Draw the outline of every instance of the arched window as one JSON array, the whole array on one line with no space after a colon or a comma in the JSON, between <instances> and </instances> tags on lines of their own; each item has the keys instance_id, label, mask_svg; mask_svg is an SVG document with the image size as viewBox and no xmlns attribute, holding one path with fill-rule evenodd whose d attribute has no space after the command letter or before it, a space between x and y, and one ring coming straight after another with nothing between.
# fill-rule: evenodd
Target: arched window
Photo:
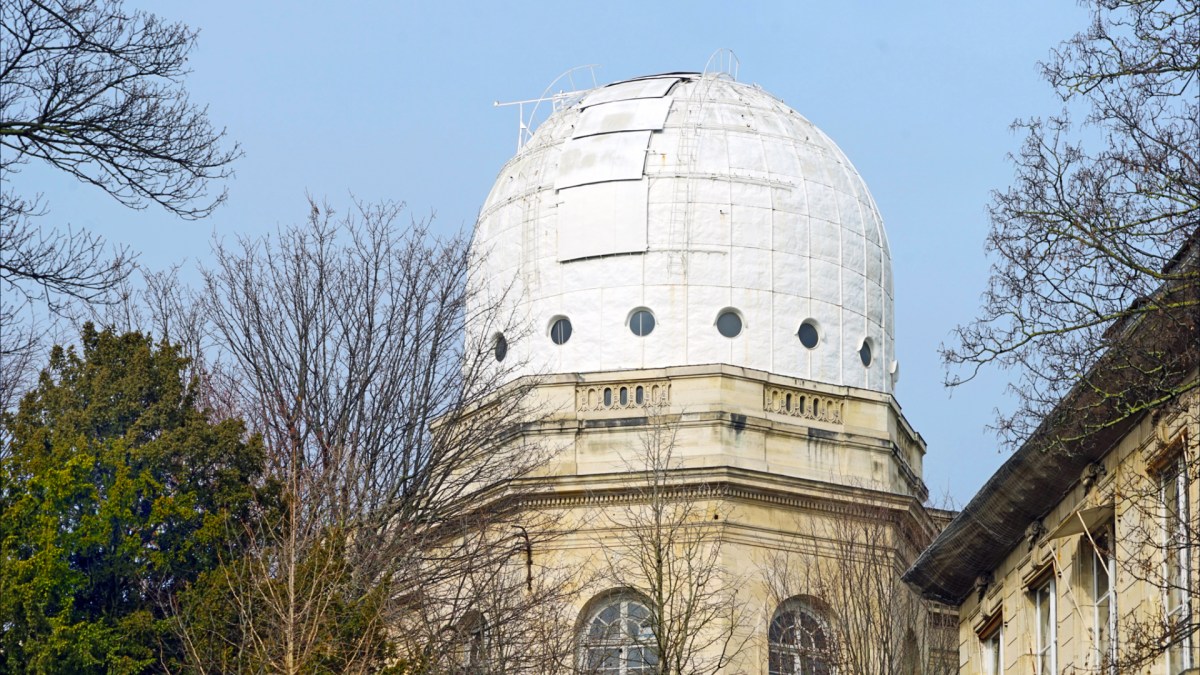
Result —
<instances>
[{"instance_id":1,"label":"arched window","mask_svg":"<svg viewBox=\"0 0 1200 675\"><path fill-rule=\"evenodd\" d=\"M791 599L782 604L776 611L769 628L769 675L830 675L834 672L830 665L830 641L827 624L819 612L809 603L800 599Z\"/></svg>"},{"instance_id":2,"label":"arched window","mask_svg":"<svg viewBox=\"0 0 1200 675\"><path fill-rule=\"evenodd\" d=\"M583 672L611 675L649 674L656 671L658 661L651 621L650 611L640 597L632 593L623 592L611 595L594 602L587 614L582 629L580 656L580 667Z\"/></svg>"}]
</instances>

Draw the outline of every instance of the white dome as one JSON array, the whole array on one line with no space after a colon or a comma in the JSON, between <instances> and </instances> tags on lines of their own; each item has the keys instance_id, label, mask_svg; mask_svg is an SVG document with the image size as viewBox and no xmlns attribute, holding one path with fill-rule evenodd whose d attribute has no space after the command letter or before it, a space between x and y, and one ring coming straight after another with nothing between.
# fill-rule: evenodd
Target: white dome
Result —
<instances>
[{"instance_id":1,"label":"white dome","mask_svg":"<svg viewBox=\"0 0 1200 675\"><path fill-rule=\"evenodd\" d=\"M479 216L474 237L476 302L495 301L529 326L528 335L506 336L508 360L521 364L516 374L606 371L723 363L833 384L891 393L894 368L892 271L887 241L880 216L859 174L835 144L809 121L758 87L732 81L724 75L668 74L615 83L590 91L550 116L501 172ZM631 319L643 308L653 314L653 330L641 337L631 330ZM716 325L722 312L733 312L741 321L741 332L729 338ZM816 327L818 342L808 348L797 335L804 321ZM565 343L551 329L559 318L569 319L571 331ZM479 333L491 330L474 321L468 328L479 338L496 339ZM859 352L865 341L870 348L869 366Z\"/></svg>"}]
</instances>

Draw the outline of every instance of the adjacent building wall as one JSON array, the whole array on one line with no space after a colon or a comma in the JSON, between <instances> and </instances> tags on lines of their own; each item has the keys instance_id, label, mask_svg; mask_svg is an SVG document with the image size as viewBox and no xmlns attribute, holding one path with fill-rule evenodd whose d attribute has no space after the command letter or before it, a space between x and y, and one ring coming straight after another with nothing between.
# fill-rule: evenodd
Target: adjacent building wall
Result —
<instances>
[{"instance_id":1,"label":"adjacent building wall","mask_svg":"<svg viewBox=\"0 0 1200 675\"><path fill-rule=\"evenodd\" d=\"M1001 632L1003 673L1036 673L1038 638L1035 590L1053 580L1054 590L1057 673L1162 673L1197 672L1197 591L1200 587L1196 552L1165 544L1162 486L1181 467L1186 473L1186 534L1193 549L1200 515L1200 481L1195 480L1200 461L1199 397L1194 395L1185 401L1166 405L1134 426L1100 461L1087 468L1067 494L1054 504L1040 521L1027 530L1028 538L1007 554L1002 563L980 579L961 606L959 630L960 673L989 673L987 639ZM1165 618L1167 558L1186 559L1190 596L1191 638L1169 635ZM1112 558L1115 617L1115 662L1099 646L1104 638L1104 601L1097 602L1091 558L1097 550ZM1184 649L1191 649L1190 661L1182 662ZM1176 662L1168 667L1168 650Z\"/></svg>"}]
</instances>

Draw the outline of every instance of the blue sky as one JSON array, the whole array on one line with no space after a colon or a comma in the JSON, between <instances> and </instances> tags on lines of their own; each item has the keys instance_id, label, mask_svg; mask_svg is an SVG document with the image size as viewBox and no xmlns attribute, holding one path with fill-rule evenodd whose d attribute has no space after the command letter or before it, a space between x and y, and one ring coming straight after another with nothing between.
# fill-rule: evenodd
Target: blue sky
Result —
<instances>
[{"instance_id":1,"label":"blue sky","mask_svg":"<svg viewBox=\"0 0 1200 675\"><path fill-rule=\"evenodd\" d=\"M701 70L714 50L728 47L740 58L739 80L757 83L821 127L848 155L870 187L888 230L895 270L897 343L902 376L896 395L907 417L929 444L924 473L931 492L964 503L1006 457L985 427L1006 404L1002 391L1010 373L994 372L951 393L945 390L936 348L976 312L989 265L983 251L989 190L1005 187L1013 173L1004 156L1020 144L1008 125L1016 118L1055 113L1062 105L1039 76L1038 64L1056 44L1086 26L1087 11L1071 2L1016 0L977 2L578 3L234 2L135 3L201 30L187 85L195 101L208 104L211 119L244 147L225 205L203 222L181 222L160 209L126 210L96 189L32 166L16 178L20 189L45 193L53 222L90 229L140 252L142 263L153 269L205 261L211 238L262 234L306 217L305 192L345 208L352 199L405 201L414 218L435 217L441 231L469 228L500 167L513 154L518 113L491 102L537 97L558 74L577 65L596 64L599 83L662 71Z\"/></svg>"}]
</instances>

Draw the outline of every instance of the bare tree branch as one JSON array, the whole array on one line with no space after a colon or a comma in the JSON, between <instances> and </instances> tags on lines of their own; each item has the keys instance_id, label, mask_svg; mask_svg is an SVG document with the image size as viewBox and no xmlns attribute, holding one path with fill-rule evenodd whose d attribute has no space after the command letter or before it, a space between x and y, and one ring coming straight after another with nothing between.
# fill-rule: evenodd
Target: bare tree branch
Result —
<instances>
[{"instance_id":1,"label":"bare tree branch","mask_svg":"<svg viewBox=\"0 0 1200 675\"><path fill-rule=\"evenodd\" d=\"M20 195L13 187L13 177L27 163L37 160L107 192L122 204L138 210L154 203L185 219L205 217L225 199L225 192L210 193L210 185L232 176L231 163L242 153L236 144L223 150L224 131L213 128L204 108L191 103L182 84L197 33L181 23L168 23L147 12L125 10L120 0L15 0L0 4L0 206L0 332L0 403L11 402L14 385L31 377L25 368L39 347L46 322L80 307L120 301L114 291L126 282L135 266L127 247L108 247L100 236L82 230L45 228L39 223L48 211L42 195Z\"/></svg>"},{"instance_id":2,"label":"bare tree branch","mask_svg":"<svg viewBox=\"0 0 1200 675\"><path fill-rule=\"evenodd\" d=\"M241 154L239 148L221 149L224 131L214 129L204 108L191 103L182 84L188 56L195 43L196 32L181 23L168 23L149 13L125 10L118 0L19 0L3 3L0 38L0 157L6 171L13 171L22 163L37 159L106 191L127 207L142 208L153 202L184 218L203 218L225 199L225 193L209 194L209 183L231 176L230 163Z\"/></svg>"},{"instance_id":3,"label":"bare tree branch","mask_svg":"<svg viewBox=\"0 0 1200 675\"><path fill-rule=\"evenodd\" d=\"M998 418L1000 437L1013 446L1027 439L1051 410L1071 391L1093 390L1090 407L1102 400L1108 420L1136 415L1150 404L1171 400L1198 386L1187 374L1195 365L1196 349L1162 350L1164 343L1139 346L1117 340L1126 326L1146 319L1194 344L1200 307L1200 271L1194 261L1177 259L1200 235L1200 6L1193 0L1095 2L1091 27L1062 45L1043 67L1044 76L1072 109L1087 108L1081 121L1068 109L1051 118L1017 121L1013 127L1026 135L1021 150L1011 158L1017 171L1011 187L993 194L988 250L995 260L978 319L956 329L952 344L942 350L951 387L968 381L989 364L1016 371L1017 409ZM1105 383L1092 378L1093 368L1105 356L1119 367L1137 372L1136 382Z\"/></svg>"},{"instance_id":4,"label":"bare tree branch","mask_svg":"<svg viewBox=\"0 0 1200 675\"><path fill-rule=\"evenodd\" d=\"M204 303L216 361L223 364L240 411L268 448L269 473L282 487L280 514L254 533L255 555L229 569L226 587L237 599L237 648L251 664L281 672L300 672L334 658L339 672L362 672L377 666L399 646L422 667L443 662L456 643L439 628L458 625L467 609L491 611L493 620L559 592L543 577L504 608L490 601L518 578L508 573L524 558L513 537L512 523L526 525L534 547L552 527L540 527L506 494L511 484L545 462L547 452L519 441L515 431L534 414L527 397L532 381L508 382L512 363L495 361L491 342L464 341L466 322L485 327L499 320L494 306L468 304L470 257L465 237L435 238L422 222L400 225L401 204L358 205L350 215L338 218L329 207L310 202L308 223L280 231L276 237L216 245L214 267L205 270ZM409 634L419 644L399 644L389 635L393 625L411 625L414 615L427 619L430 631ZM493 328L518 336L520 327L497 323Z\"/></svg>"}]
</instances>

